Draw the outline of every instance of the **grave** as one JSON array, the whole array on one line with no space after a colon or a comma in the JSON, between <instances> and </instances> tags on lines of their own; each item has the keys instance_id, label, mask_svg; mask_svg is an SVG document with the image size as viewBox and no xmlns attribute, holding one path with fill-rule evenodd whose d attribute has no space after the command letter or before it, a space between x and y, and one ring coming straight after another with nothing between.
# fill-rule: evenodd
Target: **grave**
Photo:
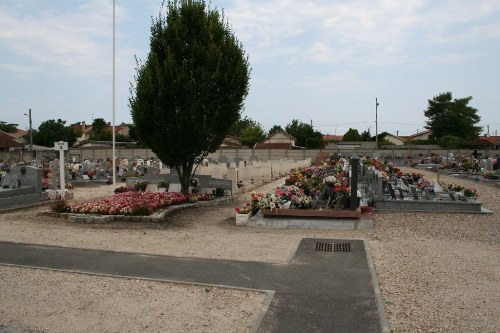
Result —
<instances>
[{"instance_id":1,"label":"grave","mask_svg":"<svg viewBox=\"0 0 500 333\"><path fill-rule=\"evenodd\" d=\"M374 209L378 211L399 211L432 212L471 213L492 213L489 210L483 207L480 201L462 196L458 197L453 193L444 190L437 180L432 180L430 186L423 189L419 189L414 185L407 183L405 178L384 180L376 170L364 170L364 175L361 179L360 183L362 189L369 189L371 198L374 203Z\"/></svg>"},{"instance_id":2,"label":"grave","mask_svg":"<svg viewBox=\"0 0 500 333\"><path fill-rule=\"evenodd\" d=\"M0 211L17 208L38 205L46 202L47 198L47 194L42 191L42 170L36 167L20 165L11 168L9 172L2 179L0 191Z\"/></svg>"}]
</instances>

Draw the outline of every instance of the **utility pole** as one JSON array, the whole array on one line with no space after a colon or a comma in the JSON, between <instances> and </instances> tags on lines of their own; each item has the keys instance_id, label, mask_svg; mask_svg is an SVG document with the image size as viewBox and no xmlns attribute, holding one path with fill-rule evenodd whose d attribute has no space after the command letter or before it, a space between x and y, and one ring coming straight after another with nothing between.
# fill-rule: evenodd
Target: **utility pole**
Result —
<instances>
[{"instance_id":1,"label":"utility pole","mask_svg":"<svg viewBox=\"0 0 500 333\"><path fill-rule=\"evenodd\" d=\"M376 116L375 121L376 127L376 131L375 135L376 139L376 149L378 149L378 107L379 105L377 97L376 98Z\"/></svg>"},{"instance_id":2,"label":"utility pole","mask_svg":"<svg viewBox=\"0 0 500 333\"><path fill-rule=\"evenodd\" d=\"M33 151L33 146L32 129L32 120L31 109L29 109L29 113L27 114L23 114L29 117L29 137L30 141L29 150L30 152Z\"/></svg>"}]
</instances>

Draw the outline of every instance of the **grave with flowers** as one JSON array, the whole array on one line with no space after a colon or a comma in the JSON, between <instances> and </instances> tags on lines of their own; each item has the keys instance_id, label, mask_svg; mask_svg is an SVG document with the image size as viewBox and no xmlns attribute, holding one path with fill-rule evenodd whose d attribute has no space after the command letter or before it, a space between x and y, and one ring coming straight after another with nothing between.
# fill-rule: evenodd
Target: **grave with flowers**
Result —
<instances>
[{"instance_id":1,"label":"grave with flowers","mask_svg":"<svg viewBox=\"0 0 500 333\"><path fill-rule=\"evenodd\" d=\"M462 185L453 183L449 184L440 183L439 180L428 180L421 174L417 172L404 172L390 163L374 163L376 169L369 171L376 175L375 179L378 183L374 197L374 205L376 210L402 211L454 212L473 213L492 213L484 207L478 199L478 192L473 188L466 188Z\"/></svg>"},{"instance_id":2,"label":"grave with flowers","mask_svg":"<svg viewBox=\"0 0 500 333\"><path fill-rule=\"evenodd\" d=\"M357 190L357 164L360 159L354 159L355 163L349 164L347 160L341 159L321 166L293 169L285 180L283 185L278 187L272 192L265 193L251 192L251 201L248 205L253 213L259 212L264 219L282 218L287 219L359 219L361 215Z\"/></svg>"}]
</instances>

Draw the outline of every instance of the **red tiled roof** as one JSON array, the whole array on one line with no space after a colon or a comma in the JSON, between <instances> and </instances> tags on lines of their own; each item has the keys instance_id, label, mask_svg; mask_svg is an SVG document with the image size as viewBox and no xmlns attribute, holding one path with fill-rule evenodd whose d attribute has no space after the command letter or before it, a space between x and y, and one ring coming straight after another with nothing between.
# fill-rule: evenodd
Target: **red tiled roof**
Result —
<instances>
[{"instance_id":1,"label":"red tiled roof","mask_svg":"<svg viewBox=\"0 0 500 333\"><path fill-rule=\"evenodd\" d=\"M16 129L16 132L12 133L7 133L9 134L16 138L17 139L21 138L29 133L30 132L20 129Z\"/></svg>"},{"instance_id":2,"label":"red tiled roof","mask_svg":"<svg viewBox=\"0 0 500 333\"><path fill-rule=\"evenodd\" d=\"M323 135L322 139L324 140L322 141L342 141L343 137L344 136L332 135L326 134L328 135Z\"/></svg>"},{"instance_id":3,"label":"red tiled roof","mask_svg":"<svg viewBox=\"0 0 500 333\"><path fill-rule=\"evenodd\" d=\"M255 145L255 149L290 149L292 145L290 144L292 143L258 143Z\"/></svg>"},{"instance_id":4,"label":"red tiled roof","mask_svg":"<svg viewBox=\"0 0 500 333\"><path fill-rule=\"evenodd\" d=\"M2 131L0 131L0 148L22 147L25 145L18 142L17 142L15 137L9 134Z\"/></svg>"}]
</instances>

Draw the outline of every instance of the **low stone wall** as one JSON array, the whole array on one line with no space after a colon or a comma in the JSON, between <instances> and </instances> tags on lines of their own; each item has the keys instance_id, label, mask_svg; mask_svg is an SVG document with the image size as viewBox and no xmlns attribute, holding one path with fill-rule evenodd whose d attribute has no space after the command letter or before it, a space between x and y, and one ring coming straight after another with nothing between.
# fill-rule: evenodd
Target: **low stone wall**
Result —
<instances>
[{"instance_id":1,"label":"low stone wall","mask_svg":"<svg viewBox=\"0 0 500 333\"><path fill-rule=\"evenodd\" d=\"M469 202L445 200L440 201L428 200L406 200L384 199L379 198L375 200L375 209L378 211L409 211L424 212L469 213L481 213L483 212L480 201L469 201Z\"/></svg>"}]
</instances>

